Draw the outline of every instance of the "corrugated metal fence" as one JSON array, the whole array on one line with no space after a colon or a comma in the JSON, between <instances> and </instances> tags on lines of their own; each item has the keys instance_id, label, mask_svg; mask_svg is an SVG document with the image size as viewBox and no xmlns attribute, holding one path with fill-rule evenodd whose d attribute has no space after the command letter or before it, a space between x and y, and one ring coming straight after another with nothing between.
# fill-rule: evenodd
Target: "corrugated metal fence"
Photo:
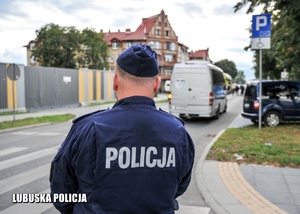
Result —
<instances>
[{"instance_id":1,"label":"corrugated metal fence","mask_svg":"<svg viewBox=\"0 0 300 214\"><path fill-rule=\"evenodd\" d=\"M33 67L18 65L20 70L20 76L18 80L14 81L10 80L7 74L7 68L9 64L0 63L0 76L1 80L0 85L0 111L16 109L22 110L33 111L44 109L79 106L85 103L106 101L115 100L115 96L112 88L113 86L113 75L111 71L106 71L83 69L78 70L74 69L67 69L47 67Z\"/></svg>"}]
</instances>

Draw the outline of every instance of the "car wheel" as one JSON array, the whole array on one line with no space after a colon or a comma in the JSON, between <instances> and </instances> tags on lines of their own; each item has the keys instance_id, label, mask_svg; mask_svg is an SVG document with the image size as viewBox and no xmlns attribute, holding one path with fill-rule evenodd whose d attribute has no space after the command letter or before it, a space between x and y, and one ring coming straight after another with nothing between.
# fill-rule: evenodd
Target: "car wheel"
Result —
<instances>
[{"instance_id":1,"label":"car wheel","mask_svg":"<svg viewBox=\"0 0 300 214\"><path fill-rule=\"evenodd\" d=\"M281 121L281 114L279 112L273 111L269 111L271 112L267 112L264 118L264 124L271 127L275 127L279 125Z\"/></svg>"}]
</instances>

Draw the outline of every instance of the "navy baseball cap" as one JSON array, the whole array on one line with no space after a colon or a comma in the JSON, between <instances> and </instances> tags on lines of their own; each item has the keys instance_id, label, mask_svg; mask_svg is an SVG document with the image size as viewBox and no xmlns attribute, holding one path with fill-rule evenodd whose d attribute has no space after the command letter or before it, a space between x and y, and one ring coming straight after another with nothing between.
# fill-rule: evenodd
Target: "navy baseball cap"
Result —
<instances>
[{"instance_id":1,"label":"navy baseball cap","mask_svg":"<svg viewBox=\"0 0 300 214\"><path fill-rule=\"evenodd\" d=\"M153 51L149 45L146 45L138 43L129 47L121 53L117 60L117 64L125 71L135 76L144 77L151 77L156 76L159 72L159 70L157 60L157 55L155 51Z\"/></svg>"}]
</instances>

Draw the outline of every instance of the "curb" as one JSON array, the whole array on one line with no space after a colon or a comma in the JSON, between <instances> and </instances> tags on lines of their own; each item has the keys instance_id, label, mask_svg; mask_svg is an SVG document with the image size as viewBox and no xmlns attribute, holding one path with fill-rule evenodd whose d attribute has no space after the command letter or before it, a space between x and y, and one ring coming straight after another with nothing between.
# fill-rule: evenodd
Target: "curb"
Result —
<instances>
[{"instance_id":1,"label":"curb","mask_svg":"<svg viewBox=\"0 0 300 214\"><path fill-rule=\"evenodd\" d=\"M206 184L205 180L203 176L204 175L203 171L205 159L209 151L213 145L222 134L224 133L225 129L221 131L217 134L217 135L205 148L199 160L197 161L195 169L196 184L198 187L199 191L202 195L205 201L214 212L219 211L216 213L228 213L215 199L210 192Z\"/></svg>"},{"instance_id":2,"label":"curb","mask_svg":"<svg viewBox=\"0 0 300 214\"><path fill-rule=\"evenodd\" d=\"M283 210L281 209L264 197L251 186L245 179L240 171L239 166L236 162L222 162L210 160L209 161L205 161L206 156L213 145L222 134L224 133L225 129L218 133L216 137L206 146L200 158L197 162L195 170L196 184L206 203L215 213L222 214L238 213L245 214L258 213L256 214L265 213L288 214Z\"/></svg>"}]
</instances>

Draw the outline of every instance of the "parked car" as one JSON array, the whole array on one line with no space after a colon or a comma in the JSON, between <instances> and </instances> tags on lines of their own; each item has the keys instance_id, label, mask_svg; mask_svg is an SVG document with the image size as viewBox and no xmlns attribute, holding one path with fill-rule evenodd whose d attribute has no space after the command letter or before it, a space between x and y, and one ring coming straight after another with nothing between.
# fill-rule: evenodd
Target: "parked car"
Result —
<instances>
[{"instance_id":1,"label":"parked car","mask_svg":"<svg viewBox=\"0 0 300 214\"><path fill-rule=\"evenodd\" d=\"M279 125L280 123L288 121L300 121L300 81L276 81L262 80L262 121L264 125L274 127ZM258 123L259 111L259 91L260 85L259 81L252 81L247 84L244 96L242 116L249 119L254 123Z\"/></svg>"}]
</instances>

